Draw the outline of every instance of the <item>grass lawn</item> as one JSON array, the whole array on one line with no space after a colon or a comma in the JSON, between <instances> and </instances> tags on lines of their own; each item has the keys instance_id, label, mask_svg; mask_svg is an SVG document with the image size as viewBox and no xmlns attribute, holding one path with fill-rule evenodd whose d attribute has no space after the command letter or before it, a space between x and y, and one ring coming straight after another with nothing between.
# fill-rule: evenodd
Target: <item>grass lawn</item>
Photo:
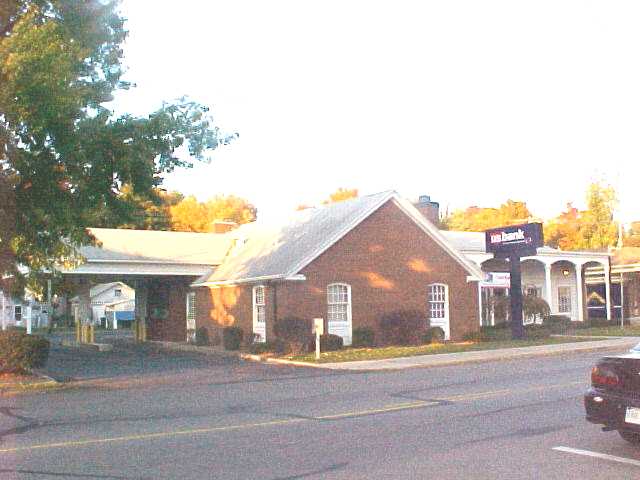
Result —
<instances>
[{"instance_id":1,"label":"grass lawn","mask_svg":"<svg viewBox=\"0 0 640 480\"><path fill-rule=\"evenodd\" d=\"M584 336L636 336L640 337L640 326L635 325L633 326L626 326L622 328L618 326L602 327L595 327L580 329L573 329L567 330L567 335Z\"/></svg>"},{"instance_id":2,"label":"grass lawn","mask_svg":"<svg viewBox=\"0 0 640 480\"><path fill-rule=\"evenodd\" d=\"M284 357L291 360L314 363L323 363L386 359L391 358L450 353L520 347L590 341L594 339L588 338L552 337L548 338L525 340L508 340L477 342L472 341L456 343L432 344L417 346L395 346L375 348L348 348L338 351L321 353L321 359L316 362L314 353L303 355Z\"/></svg>"}]
</instances>

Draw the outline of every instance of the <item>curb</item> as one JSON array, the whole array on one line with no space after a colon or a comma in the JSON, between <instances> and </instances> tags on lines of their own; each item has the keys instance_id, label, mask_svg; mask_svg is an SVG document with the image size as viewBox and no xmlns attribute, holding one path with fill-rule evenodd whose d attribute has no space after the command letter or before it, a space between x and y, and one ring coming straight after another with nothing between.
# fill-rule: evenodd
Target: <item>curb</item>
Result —
<instances>
[{"instance_id":1,"label":"curb","mask_svg":"<svg viewBox=\"0 0 640 480\"><path fill-rule=\"evenodd\" d=\"M400 370L408 368L426 368L473 363L483 363L531 357L563 355L596 351L617 350L631 347L640 342L640 337L593 337L601 339L590 342L573 342L559 345L565 348L549 348L557 345L545 345L504 349L482 350L443 354L419 355L407 357L399 357L388 359L341 362L313 363L277 358L245 353L237 351L227 351L217 347L197 346L170 342L152 341L147 342L172 351L192 352L208 355L215 355L255 362L302 367L318 368L328 370L357 371L377 371ZM614 345L609 342L603 345L604 339L619 340ZM408 363L395 365L402 360Z\"/></svg>"},{"instance_id":2,"label":"curb","mask_svg":"<svg viewBox=\"0 0 640 480\"><path fill-rule=\"evenodd\" d=\"M43 374L35 373L40 380L21 382L16 382L0 384L0 396L13 395L22 393L26 393L38 390L46 390L62 388L64 385L53 378Z\"/></svg>"}]
</instances>

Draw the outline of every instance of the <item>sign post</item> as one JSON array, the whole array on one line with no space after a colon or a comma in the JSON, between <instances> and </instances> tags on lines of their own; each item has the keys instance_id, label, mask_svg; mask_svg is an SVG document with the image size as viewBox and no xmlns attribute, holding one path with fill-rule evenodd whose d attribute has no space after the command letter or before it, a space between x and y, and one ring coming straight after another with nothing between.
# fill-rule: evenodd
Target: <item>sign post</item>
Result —
<instances>
[{"instance_id":1,"label":"sign post","mask_svg":"<svg viewBox=\"0 0 640 480\"><path fill-rule=\"evenodd\" d=\"M522 310L523 306L520 257L532 256L536 255L538 247L543 246L543 232L541 223L530 223L496 228L485 231L486 253L494 253L494 258L508 259L510 266L510 308L513 339L523 339L525 335Z\"/></svg>"},{"instance_id":2,"label":"sign post","mask_svg":"<svg viewBox=\"0 0 640 480\"><path fill-rule=\"evenodd\" d=\"M320 360L320 337L324 332L324 322L322 318L313 318L313 333L315 333L316 347L315 352L315 356L316 360Z\"/></svg>"}]
</instances>

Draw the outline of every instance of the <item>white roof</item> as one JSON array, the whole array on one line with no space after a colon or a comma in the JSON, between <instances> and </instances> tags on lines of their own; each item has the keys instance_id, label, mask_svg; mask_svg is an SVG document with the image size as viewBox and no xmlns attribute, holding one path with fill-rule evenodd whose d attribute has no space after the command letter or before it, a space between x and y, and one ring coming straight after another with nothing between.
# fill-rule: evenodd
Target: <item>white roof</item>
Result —
<instances>
[{"instance_id":1,"label":"white roof","mask_svg":"<svg viewBox=\"0 0 640 480\"><path fill-rule=\"evenodd\" d=\"M376 210L389 201L393 201L402 210L442 247L456 259L471 275L480 279L482 275L478 267L449 245L436 228L427 220L408 202L392 190L332 204L317 208L312 208L297 212L288 221L269 223L259 221L242 227L232 233L236 236L238 243L232 255L213 272L197 280L193 286L250 282L271 279L291 278Z\"/></svg>"},{"instance_id":2,"label":"white roof","mask_svg":"<svg viewBox=\"0 0 640 480\"><path fill-rule=\"evenodd\" d=\"M82 256L89 262L108 262L113 261L130 262L186 264L195 265L219 265L224 258L233 240L228 234L199 233L163 231L116 229L91 228L90 231L97 239L99 246L83 246L79 249Z\"/></svg>"}]
</instances>

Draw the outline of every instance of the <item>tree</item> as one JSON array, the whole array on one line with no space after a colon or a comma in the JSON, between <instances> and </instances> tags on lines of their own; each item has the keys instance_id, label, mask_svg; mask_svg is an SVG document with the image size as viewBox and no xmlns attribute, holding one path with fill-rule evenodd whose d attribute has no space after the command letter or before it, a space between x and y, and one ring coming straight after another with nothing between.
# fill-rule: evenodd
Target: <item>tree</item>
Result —
<instances>
[{"instance_id":1,"label":"tree","mask_svg":"<svg viewBox=\"0 0 640 480\"><path fill-rule=\"evenodd\" d=\"M565 250L595 250L610 247L616 245L618 234L618 227L613 218L617 202L615 191L611 185L606 185L601 182L594 182L589 185L586 193L587 209L580 212L569 203L567 209L554 219L550 220L545 226L545 243L551 246Z\"/></svg>"},{"instance_id":2,"label":"tree","mask_svg":"<svg viewBox=\"0 0 640 480\"><path fill-rule=\"evenodd\" d=\"M561 213L558 217L547 222L544 226L544 239L546 244L554 248L559 248L563 250L573 250L578 248L582 243L580 217L580 212L570 203L568 203L565 211Z\"/></svg>"},{"instance_id":3,"label":"tree","mask_svg":"<svg viewBox=\"0 0 640 480\"><path fill-rule=\"evenodd\" d=\"M631 247L640 247L640 221L635 221L631 223L630 228L626 234L624 238L623 245Z\"/></svg>"},{"instance_id":4,"label":"tree","mask_svg":"<svg viewBox=\"0 0 640 480\"><path fill-rule=\"evenodd\" d=\"M104 105L112 99L114 90L130 88L122 79L122 43L125 39L124 20L117 11L115 1L95 0L5 0L0 5L0 182L6 186L15 221L11 228L3 226L0 235L2 245L11 247L13 259L2 267L2 273L10 271L19 277L16 264L26 265L34 275L45 269L53 269L57 263L73 261L77 246L93 241L86 229L99 214L110 221L127 222L136 211L130 202L139 203L153 198L155 189L162 181L162 176L177 167L191 167L193 160L208 160L208 152L220 145L229 143L236 135L224 136L214 124L207 108L186 99L167 104L146 117L116 116ZM190 158L181 158L175 152L181 147L189 150Z\"/></svg>"},{"instance_id":5,"label":"tree","mask_svg":"<svg viewBox=\"0 0 640 480\"><path fill-rule=\"evenodd\" d=\"M215 220L230 221L240 224L250 223L256 219L257 209L246 200L232 195L228 196L219 195L212 198L206 202L202 203L192 196L186 198L170 208L171 228L176 231L209 232L213 231L213 225Z\"/></svg>"},{"instance_id":6,"label":"tree","mask_svg":"<svg viewBox=\"0 0 640 480\"><path fill-rule=\"evenodd\" d=\"M324 204L336 203L342 201L358 197L358 189L353 189L339 188L330 195L328 199L322 202Z\"/></svg>"},{"instance_id":7,"label":"tree","mask_svg":"<svg viewBox=\"0 0 640 480\"><path fill-rule=\"evenodd\" d=\"M605 185L600 182L594 182L588 187L587 194L587 210L582 213L581 217L581 229L582 243L581 248L590 249L600 249L615 245L617 240L618 228L616 222L614 222L614 214L617 203L617 198L616 193L613 187L609 185Z\"/></svg>"},{"instance_id":8,"label":"tree","mask_svg":"<svg viewBox=\"0 0 640 480\"><path fill-rule=\"evenodd\" d=\"M513 225L527 222L532 215L528 209L525 202L508 200L498 208L483 208L475 206L469 207L464 210L459 210L455 211L444 220L445 227L450 230L465 231L483 231L492 228L509 225Z\"/></svg>"}]
</instances>

